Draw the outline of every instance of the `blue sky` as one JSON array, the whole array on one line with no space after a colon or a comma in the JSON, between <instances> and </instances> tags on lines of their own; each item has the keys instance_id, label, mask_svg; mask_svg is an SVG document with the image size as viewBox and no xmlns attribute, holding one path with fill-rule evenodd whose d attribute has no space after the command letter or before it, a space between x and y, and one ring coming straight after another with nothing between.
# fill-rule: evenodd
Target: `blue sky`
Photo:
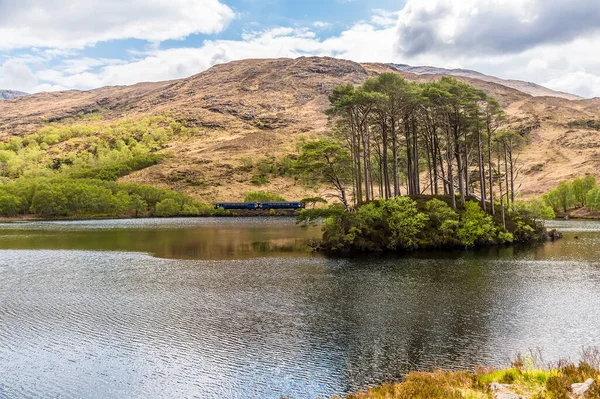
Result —
<instances>
[{"instance_id":1,"label":"blue sky","mask_svg":"<svg viewBox=\"0 0 600 399\"><path fill-rule=\"evenodd\" d=\"M331 56L362 62L387 62L467 68L505 78L526 80L585 96L600 96L600 62L592 49L600 48L600 2L583 0L441 0L168 0L0 0L0 88L33 92L72 89L90 89L108 85L132 84L141 81L156 81L180 78L199 73L216 64L246 58L298 57L304 55Z\"/></svg>"}]
</instances>

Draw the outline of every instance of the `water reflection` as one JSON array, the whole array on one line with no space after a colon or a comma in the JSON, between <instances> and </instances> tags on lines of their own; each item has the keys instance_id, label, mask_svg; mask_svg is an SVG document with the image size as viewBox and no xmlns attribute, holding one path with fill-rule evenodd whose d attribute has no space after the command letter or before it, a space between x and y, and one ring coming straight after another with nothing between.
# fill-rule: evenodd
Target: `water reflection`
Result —
<instances>
[{"instance_id":1,"label":"water reflection","mask_svg":"<svg viewBox=\"0 0 600 399\"><path fill-rule=\"evenodd\" d=\"M84 250L0 250L0 392L9 397L74 397L107 398L136 397L271 398L289 395L293 398L328 397L399 377L410 369L462 368L485 364L506 365L507 359L519 351L542 346L549 360L564 356L576 357L581 346L600 344L600 265L597 254L600 231L568 231L566 239L546 245L518 249L505 247L476 251L333 259L297 252L281 252L276 256L255 256L268 247L251 243L292 239L291 230L301 242L310 232L294 229L287 221L243 221L228 232L195 232L204 228L188 220L184 234L161 223L115 229L106 225L44 225L33 230L10 227L1 231L17 247L19 234L27 245L39 245L29 236L68 235L61 245L73 245L78 233L85 239ZM158 247L152 252L201 256L204 249L225 260L164 259L131 252L99 252L90 249L115 249L116 242L123 249ZM197 241L199 237L222 248L174 249ZM138 229L148 243L137 243L133 238L110 241L110 233L125 237ZM228 246L232 240L243 248Z\"/></svg>"},{"instance_id":2,"label":"water reflection","mask_svg":"<svg viewBox=\"0 0 600 399\"><path fill-rule=\"evenodd\" d=\"M295 225L293 218L276 219L270 218L199 218L194 219L111 220L72 222L37 222L6 224L0 224L0 249L56 249L128 251L149 253L161 258L190 259L243 259L258 256L282 256L286 254L308 251L307 244L309 240L320 235L319 227L301 228Z\"/></svg>"}]
</instances>

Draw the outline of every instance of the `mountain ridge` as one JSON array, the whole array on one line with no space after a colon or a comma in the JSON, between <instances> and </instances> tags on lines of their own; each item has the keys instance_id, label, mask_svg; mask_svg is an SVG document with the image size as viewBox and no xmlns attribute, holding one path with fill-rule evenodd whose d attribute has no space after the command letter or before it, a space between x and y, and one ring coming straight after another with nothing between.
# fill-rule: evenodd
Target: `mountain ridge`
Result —
<instances>
[{"instance_id":1,"label":"mountain ridge","mask_svg":"<svg viewBox=\"0 0 600 399\"><path fill-rule=\"evenodd\" d=\"M476 79L483 80L500 84L513 88L536 97L545 97L543 96L564 98L570 100L583 100L584 98L574 94L553 90L538 84L526 81L511 79L505 79L494 76L488 75L473 70L458 68L460 69L450 69L427 66L412 66L405 64L389 64L400 71L413 73L418 75L427 74L469 77Z\"/></svg>"}]
</instances>

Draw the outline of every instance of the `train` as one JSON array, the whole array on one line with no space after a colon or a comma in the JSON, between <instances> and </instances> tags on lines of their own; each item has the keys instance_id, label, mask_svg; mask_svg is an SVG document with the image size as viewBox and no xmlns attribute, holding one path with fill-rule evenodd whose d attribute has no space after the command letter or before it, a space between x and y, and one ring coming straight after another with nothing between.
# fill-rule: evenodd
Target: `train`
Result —
<instances>
[{"instance_id":1,"label":"train","mask_svg":"<svg viewBox=\"0 0 600 399\"><path fill-rule=\"evenodd\" d=\"M236 210L290 210L303 209L305 206L305 204L301 202L222 202L213 204L215 209Z\"/></svg>"}]
</instances>

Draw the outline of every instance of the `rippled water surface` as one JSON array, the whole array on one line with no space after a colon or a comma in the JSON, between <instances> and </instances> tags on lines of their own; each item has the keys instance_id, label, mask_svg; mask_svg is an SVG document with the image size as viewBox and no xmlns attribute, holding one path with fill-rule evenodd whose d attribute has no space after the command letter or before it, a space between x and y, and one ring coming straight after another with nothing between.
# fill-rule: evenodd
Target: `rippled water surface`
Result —
<instances>
[{"instance_id":1,"label":"rippled water surface","mask_svg":"<svg viewBox=\"0 0 600 399\"><path fill-rule=\"evenodd\" d=\"M407 257L375 257L332 259L306 252L304 245L319 229L300 230L289 219L201 219L0 224L0 397L130 398L185 397L214 398L312 398L338 395L397 377L414 368L462 368L485 364L506 365L510 355L542 346L548 360L578 356L581 346L600 345L600 222L554 222L550 225L566 232L564 240L532 248L443 253L420 253Z\"/></svg>"}]
</instances>

